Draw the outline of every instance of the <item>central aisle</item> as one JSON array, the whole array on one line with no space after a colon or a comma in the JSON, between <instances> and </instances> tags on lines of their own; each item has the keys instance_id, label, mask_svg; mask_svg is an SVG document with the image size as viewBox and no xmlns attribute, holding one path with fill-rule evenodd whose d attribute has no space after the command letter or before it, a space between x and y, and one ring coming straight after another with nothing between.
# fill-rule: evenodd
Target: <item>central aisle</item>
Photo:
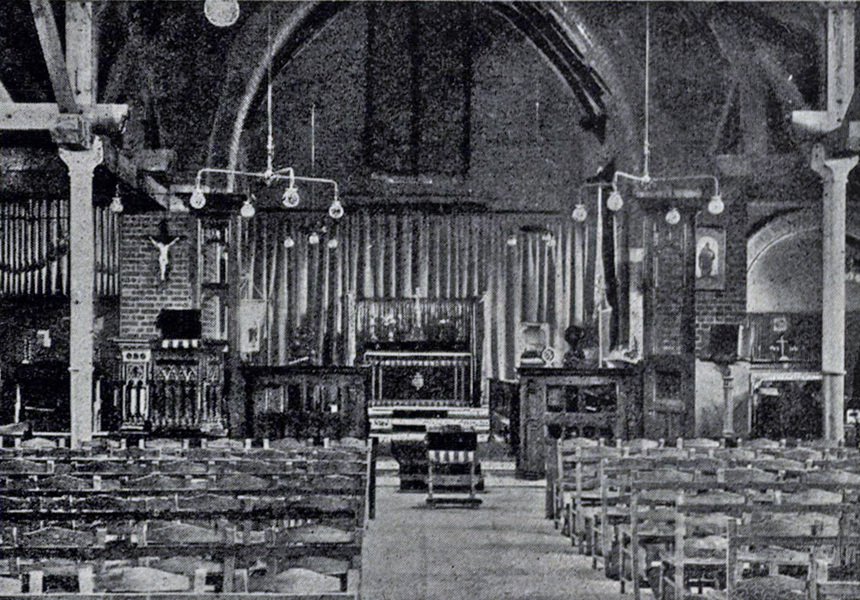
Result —
<instances>
[{"instance_id":1,"label":"central aisle","mask_svg":"<svg viewBox=\"0 0 860 600\"><path fill-rule=\"evenodd\" d=\"M475 510L455 508L426 508L424 494L398 493L396 487L377 488L377 512L366 533L363 556L363 600L482 600L513 599L550 600L554 599L617 600L630 597L620 595L618 583L606 579L601 572L590 569L590 559L577 555L566 541L543 516L544 492L543 487L491 487L482 497L483 505Z\"/></svg>"}]
</instances>

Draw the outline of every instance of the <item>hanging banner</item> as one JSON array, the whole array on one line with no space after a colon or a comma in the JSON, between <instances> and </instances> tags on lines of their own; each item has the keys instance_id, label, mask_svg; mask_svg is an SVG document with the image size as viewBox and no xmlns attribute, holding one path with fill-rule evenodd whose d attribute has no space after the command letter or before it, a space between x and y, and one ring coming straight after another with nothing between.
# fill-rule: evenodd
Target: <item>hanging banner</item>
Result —
<instances>
[{"instance_id":1,"label":"hanging banner","mask_svg":"<svg viewBox=\"0 0 860 600\"><path fill-rule=\"evenodd\" d=\"M239 310L239 321L241 329L240 351L243 353L255 353L260 351L261 345L261 341L266 314L266 302L263 300L251 299L244 299L240 301Z\"/></svg>"}]
</instances>

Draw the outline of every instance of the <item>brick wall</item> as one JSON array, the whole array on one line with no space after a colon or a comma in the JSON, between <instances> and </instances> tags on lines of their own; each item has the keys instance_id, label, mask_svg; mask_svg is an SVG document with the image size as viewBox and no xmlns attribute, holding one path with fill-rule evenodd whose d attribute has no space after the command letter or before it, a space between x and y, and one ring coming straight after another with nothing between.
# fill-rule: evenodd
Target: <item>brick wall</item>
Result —
<instances>
[{"instance_id":1,"label":"brick wall","mask_svg":"<svg viewBox=\"0 0 860 600\"><path fill-rule=\"evenodd\" d=\"M726 232L726 277L724 290L696 290L696 355L705 358L708 350L711 328L717 324L738 324L743 322L746 312L746 234L747 230L746 199L742 196L733 182L721 181L726 208L722 215L714 216L703 210L698 219L698 224L704 226L715 226L724 228Z\"/></svg>"},{"instance_id":2,"label":"brick wall","mask_svg":"<svg viewBox=\"0 0 860 600\"><path fill-rule=\"evenodd\" d=\"M196 229L194 217L182 214L156 213L139 215L127 215L122 217L122 239L120 255L120 337L124 339L150 339L159 336L155 320L162 309L193 309L193 285L196 267L195 236ZM169 236L180 236L180 240L171 247L169 253L170 260L166 280L161 280L159 270L159 251L150 241L149 237L158 237L162 221L167 223Z\"/></svg>"}]
</instances>

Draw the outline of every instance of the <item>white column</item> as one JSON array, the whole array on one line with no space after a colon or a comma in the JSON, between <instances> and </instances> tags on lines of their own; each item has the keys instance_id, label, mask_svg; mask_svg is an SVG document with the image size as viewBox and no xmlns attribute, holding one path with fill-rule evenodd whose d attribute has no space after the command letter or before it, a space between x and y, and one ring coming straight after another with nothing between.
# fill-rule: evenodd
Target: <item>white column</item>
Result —
<instances>
[{"instance_id":1,"label":"white column","mask_svg":"<svg viewBox=\"0 0 860 600\"><path fill-rule=\"evenodd\" d=\"M94 338L94 237L92 183L94 168L103 161L103 148L100 138L95 138L92 148L85 150L69 150L61 148L58 153L68 167L70 182L70 361L71 444L74 449L91 440L93 431L93 360Z\"/></svg>"},{"instance_id":2,"label":"white column","mask_svg":"<svg viewBox=\"0 0 860 600\"><path fill-rule=\"evenodd\" d=\"M733 385L734 377L733 377L730 364L721 365L723 380L723 391L724 407L723 438L726 440L734 440L735 436L734 423L734 408Z\"/></svg>"},{"instance_id":3,"label":"white column","mask_svg":"<svg viewBox=\"0 0 860 600\"><path fill-rule=\"evenodd\" d=\"M823 179L823 212L822 222L823 244L822 353L822 380L824 407L824 429L825 439L833 441L844 441L844 389L845 367L845 267L846 205L846 185L848 175L858 161L858 156L825 159L823 146L817 145L813 149L811 166Z\"/></svg>"}]
</instances>

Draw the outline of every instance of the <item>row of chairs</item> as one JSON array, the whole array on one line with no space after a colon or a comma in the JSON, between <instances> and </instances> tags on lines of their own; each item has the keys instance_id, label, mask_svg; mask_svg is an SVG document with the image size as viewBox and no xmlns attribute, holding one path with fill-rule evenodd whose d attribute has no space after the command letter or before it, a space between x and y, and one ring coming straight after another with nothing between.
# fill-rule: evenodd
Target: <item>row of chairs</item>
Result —
<instances>
[{"instance_id":1,"label":"row of chairs","mask_svg":"<svg viewBox=\"0 0 860 600\"><path fill-rule=\"evenodd\" d=\"M768 469L780 469L788 471L801 471L824 465L849 469L860 464L860 450L836 446L828 443L808 442L801 445L789 445L786 440L777 441L758 439L742 443L739 447L725 448L719 441L708 439L678 439L674 445L668 445L662 440L652 440L640 439L629 441L618 440L614 445L606 445L603 441L584 438L551 441L548 450L546 516L555 520L557 525L562 512L565 494L574 490L579 479L579 485L588 485L588 479L593 480L596 473L596 465L601 458L646 457L657 459L674 460L694 458L710 458L730 461L737 465L758 466Z\"/></svg>"},{"instance_id":2,"label":"row of chairs","mask_svg":"<svg viewBox=\"0 0 860 600\"><path fill-rule=\"evenodd\" d=\"M630 587L638 599L641 582L648 581L660 599L682 598L693 584L732 590L741 572L737 564L772 564L771 575L786 569L813 575L808 586L811 595L849 590L850 584L818 583L824 573L819 552L811 564L808 543L813 532L818 536L817 546L831 550L837 537L843 549L852 545L853 508L860 493L860 475L847 469L860 470L860 461L851 458L852 450L792 446L759 442L739 448L723 448L716 444L687 443L673 447L635 442L628 447L581 444L571 452L577 457L571 478L558 478L552 485L548 508L581 552L592 554L594 567L602 558L607 575L619 577L623 591ZM767 538L767 533L781 530L773 527L751 528L757 522L781 522L801 536L788 546L805 548L800 554L791 554L790 562L773 559L785 553L785 546L773 556L749 550L772 546L781 540ZM842 567L852 562L844 553L830 563ZM734 519L740 519L740 535L730 533ZM566 448L558 447L558 455L565 456ZM562 509L555 513L557 499ZM728 561L734 551L734 565Z\"/></svg>"},{"instance_id":3,"label":"row of chairs","mask_svg":"<svg viewBox=\"0 0 860 600\"><path fill-rule=\"evenodd\" d=\"M0 455L0 595L9 596L60 593L75 595L99 594L148 595L156 593L189 595L227 594L340 598L358 596L363 532L374 511L375 448L367 441L348 441L324 447L295 443L250 444L230 442L194 447L186 443L148 441L134 448L114 443L77 451L45 444L20 444Z\"/></svg>"}]
</instances>

